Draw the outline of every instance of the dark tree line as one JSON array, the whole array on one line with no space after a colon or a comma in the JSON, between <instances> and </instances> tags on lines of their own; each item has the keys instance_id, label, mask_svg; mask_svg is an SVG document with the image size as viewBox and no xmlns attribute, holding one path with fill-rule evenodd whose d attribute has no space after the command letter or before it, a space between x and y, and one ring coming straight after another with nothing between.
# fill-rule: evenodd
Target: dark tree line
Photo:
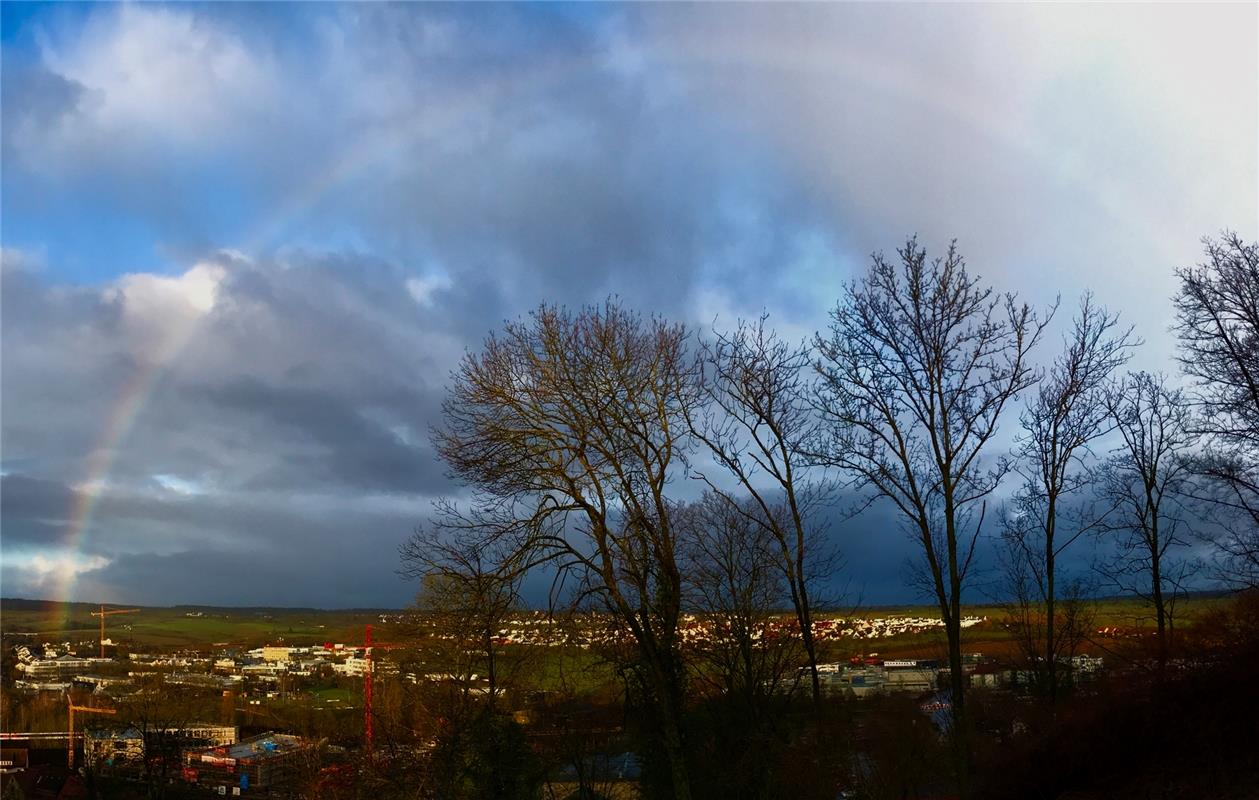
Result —
<instances>
[{"instance_id":1,"label":"dark tree line","mask_svg":"<svg viewBox=\"0 0 1259 800\"><path fill-rule=\"evenodd\" d=\"M494 334L455 369L434 444L453 476L471 491L465 502L440 504L435 521L403 550L407 571L425 581L421 601L460 628L491 679L489 706L498 694L494 632L517 604L521 577L544 565L554 573L553 607L601 611L625 646L608 648L641 729L645 789L679 799L696 795L696 757L712 740L697 741L691 713L697 692L726 698L745 741L729 745L731 764L751 764L776 741L781 697L803 677L816 714L822 706L813 618L841 562L822 512L844 490L894 507L918 550L923 587L938 606L947 639L953 776L963 795L970 785L970 721L963 661L962 606L988 522L1000 527L1028 654L1044 665L1042 688L1052 701L1059 693L1059 664L1079 640L1081 583L1060 576L1059 558L1086 533L1107 538L1117 555L1100 570L1115 585L1149 599L1164 660L1177 598L1190 578L1182 552L1205 514L1231 579L1253 582L1259 571L1259 270L1255 248L1230 235L1207 243L1208 263L1181 271L1177 329L1190 391L1159 375L1118 373L1139 341L1089 295L1082 298L1058 356L1035 356L1057 306L1038 312L973 275L954 245L934 260L911 238L891 260L877 253L867 273L845 287L825 330L801 345L780 339L765 317L708 333L628 310L615 301L574 311L546 305ZM716 634L697 648L684 648L681 623L687 613L703 614ZM779 609L789 609L796 623L787 636L767 636ZM1019 481L998 515L999 491L1012 474ZM686 486L693 478L705 487L700 498ZM766 784L748 796L772 796Z\"/></svg>"}]
</instances>

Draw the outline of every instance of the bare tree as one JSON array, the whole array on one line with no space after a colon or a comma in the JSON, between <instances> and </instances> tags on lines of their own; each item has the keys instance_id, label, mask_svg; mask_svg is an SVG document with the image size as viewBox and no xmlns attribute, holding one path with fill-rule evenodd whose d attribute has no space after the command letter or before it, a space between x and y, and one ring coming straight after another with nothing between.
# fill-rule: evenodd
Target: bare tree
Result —
<instances>
[{"instance_id":1,"label":"bare tree","mask_svg":"<svg viewBox=\"0 0 1259 800\"><path fill-rule=\"evenodd\" d=\"M769 537L778 566L783 572L809 665L814 702L821 699L813 627L813 585L817 577L832 574L836 555L826 549L822 529L815 522L817 510L831 498L833 482L807 478L808 464L803 451L808 441L817 437L817 418L809 405L807 377L812 353L806 345L792 346L766 326L766 315L752 323L740 322L731 334L718 333L702 346L707 404L701 417L691 422L696 436L706 444L716 460L734 478L738 488L732 492L703 472L696 474L737 513Z\"/></svg>"},{"instance_id":2,"label":"bare tree","mask_svg":"<svg viewBox=\"0 0 1259 800\"><path fill-rule=\"evenodd\" d=\"M966 792L964 671L961 650L961 601L983 520L986 500L1008 470L1007 460L984 458L1007 402L1036 381L1027 356L1045 327L1027 305L985 287L969 274L963 259L952 243L944 257L930 261L913 238L899 251L899 265L876 253L867 276L847 286L831 317L828 335L816 337L820 386L817 406L828 428L815 450L822 461L846 471L854 483L895 504L922 549L926 570L946 629L960 779Z\"/></svg>"},{"instance_id":3,"label":"bare tree","mask_svg":"<svg viewBox=\"0 0 1259 800\"><path fill-rule=\"evenodd\" d=\"M679 516L686 532L685 561L689 604L697 613L702 632L688 643L687 650L694 677L691 683L704 695L701 707L693 717L693 725L704 733L696 739L697 768L703 776L705 793L711 796L772 797L778 794L776 771L766 767L781 754L788 727L785 716L790 694L801 684L802 638L782 613L788 591L777 542L770 528L756 521L757 501L745 498L742 507L710 491Z\"/></svg>"},{"instance_id":4,"label":"bare tree","mask_svg":"<svg viewBox=\"0 0 1259 800\"><path fill-rule=\"evenodd\" d=\"M475 691L474 678L485 677L487 705L492 709L502 689L500 678L500 631L511 613L519 608L520 573L495 559L495 550L471 536L420 530L401 548L404 576L420 579L421 583L417 606L431 633L439 640L450 644L449 662L461 687L464 703L470 702Z\"/></svg>"},{"instance_id":5,"label":"bare tree","mask_svg":"<svg viewBox=\"0 0 1259 800\"><path fill-rule=\"evenodd\" d=\"M1166 662L1176 600L1183 592L1192 565L1176 553L1190 543L1191 525L1190 502L1194 493L1190 454L1195 441L1193 416L1182 392L1168 387L1163 376L1138 371L1107 391L1106 403L1121 440L1099 471L1096 490L1114 508L1101 525L1101 530L1113 535L1119 552L1101 567L1104 576L1121 590L1141 597L1154 609L1161 665Z\"/></svg>"},{"instance_id":6,"label":"bare tree","mask_svg":"<svg viewBox=\"0 0 1259 800\"><path fill-rule=\"evenodd\" d=\"M1225 577L1247 586L1259 583L1259 245L1244 242L1236 233L1226 232L1219 241L1204 239L1208 262L1177 271L1181 286L1174 300L1177 310L1176 331L1180 338L1180 360L1184 373L1197 381L1192 399L1198 409L1199 430L1207 437L1207 447L1195 463L1196 471L1208 478L1203 487L1220 510L1226 511L1222 535L1216 538L1224 553Z\"/></svg>"},{"instance_id":7,"label":"bare tree","mask_svg":"<svg viewBox=\"0 0 1259 800\"><path fill-rule=\"evenodd\" d=\"M1030 675L1037 689L1052 697L1046 646L1052 640L1053 648L1050 663L1069 662L1092 632L1095 615L1095 602L1091 598L1095 585L1079 576L1074 576L1055 587L1054 633L1051 640L1047 635L1047 620L1043 578L1036 570L1040 565L1030 557L1021 542L1008 536L1003 536L1004 547L998 551L998 558L1002 569L1005 623L1013 638L1023 662L1022 670ZM1053 690L1062 684L1062 672L1055 665Z\"/></svg>"},{"instance_id":8,"label":"bare tree","mask_svg":"<svg viewBox=\"0 0 1259 800\"><path fill-rule=\"evenodd\" d=\"M205 692L166 684L161 675L154 675L140 682L140 690L126 697L119 705L115 721L135 729L142 737L144 749L141 777L148 797L157 800L166 796L170 785L170 769L173 764L178 770L182 748L189 746L188 729L192 724L213 718L216 711L216 698Z\"/></svg>"},{"instance_id":9,"label":"bare tree","mask_svg":"<svg viewBox=\"0 0 1259 800\"><path fill-rule=\"evenodd\" d=\"M801 640L782 628L778 612L787 589L778 556L778 544L768 529L755 521L754 501L746 500L742 509L715 493L707 493L700 501L687 507L683 520L687 534L683 551L689 604L711 626L707 636L692 647L700 652L699 681L712 683L719 692L738 699L750 708L774 694L795 676L801 658Z\"/></svg>"},{"instance_id":10,"label":"bare tree","mask_svg":"<svg viewBox=\"0 0 1259 800\"><path fill-rule=\"evenodd\" d=\"M416 692L412 700L417 700L438 720L425 791L435 797L480 796L468 786L498 786L524 791L533 786L532 777L518 773L532 768L533 762L511 748L497 750L499 745L513 740L507 735L513 724L499 706L500 698L529 659L520 657L520 647L508 658L501 634L520 605L521 571L516 570L504 542L483 542L468 530L448 530L439 526L418 530L401 549L404 575L422 581L416 604L422 632L427 635L427 658L437 653L445 675ZM403 784L414 776L407 751L415 752L414 739L404 727L393 732L402 736L391 741L385 770L378 768L376 777ZM486 751L496 757L476 757ZM393 757L400 750L402 759Z\"/></svg>"},{"instance_id":11,"label":"bare tree","mask_svg":"<svg viewBox=\"0 0 1259 800\"><path fill-rule=\"evenodd\" d=\"M1125 363L1134 344L1130 330L1117 331L1117 319L1085 294L1061 353L1052 363L1020 417L1022 435L1017 447L1015 469L1024 480L1003 523L1003 536L1009 548L1011 567L1017 566L1012 588L1017 587L1018 620L1033 625L1022 633L1037 638L1044 671L1044 686L1051 701L1057 698L1058 662L1070 640L1060 641L1057 612L1057 562L1060 555L1097 522L1083 513L1086 503L1069 510L1068 502L1091 482L1088 467L1089 445L1108 431L1113 423L1105 400L1107 383L1115 369ZM1035 605L1044 615L1043 624L1027 605L1034 591ZM1071 628L1061 631L1070 637Z\"/></svg>"},{"instance_id":12,"label":"bare tree","mask_svg":"<svg viewBox=\"0 0 1259 800\"><path fill-rule=\"evenodd\" d=\"M599 602L630 634L638 655L636 671L646 697L642 706L664 759L673 796L686 800L690 792L681 722L685 681L678 628L682 591L672 506L666 491L692 445L686 422L700 398L695 360L688 352L686 328L634 314L611 302L575 313L546 305L488 339L482 352L467 355L456 372L444 408L444 427L434 434L436 448L455 476L475 490L470 512L446 505L443 526L472 533L484 544L507 543L519 571L547 561L580 579L581 597Z\"/></svg>"}]
</instances>

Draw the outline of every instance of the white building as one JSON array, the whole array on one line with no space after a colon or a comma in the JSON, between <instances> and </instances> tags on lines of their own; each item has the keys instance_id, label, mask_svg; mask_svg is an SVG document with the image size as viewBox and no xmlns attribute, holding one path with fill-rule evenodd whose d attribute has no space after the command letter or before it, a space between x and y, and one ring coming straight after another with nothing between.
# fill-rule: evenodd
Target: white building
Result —
<instances>
[{"instance_id":1,"label":"white building","mask_svg":"<svg viewBox=\"0 0 1259 800\"><path fill-rule=\"evenodd\" d=\"M354 677L358 677L364 675L371 667L371 661L365 658L350 656L344 662L331 665L334 671L338 674Z\"/></svg>"},{"instance_id":2,"label":"white building","mask_svg":"<svg viewBox=\"0 0 1259 800\"><path fill-rule=\"evenodd\" d=\"M18 669L23 670L28 679L34 681L45 681L58 678L71 677L77 673L88 671L99 660L95 659L77 658L68 654L55 659L45 659L33 660L28 663L17 665Z\"/></svg>"}]
</instances>

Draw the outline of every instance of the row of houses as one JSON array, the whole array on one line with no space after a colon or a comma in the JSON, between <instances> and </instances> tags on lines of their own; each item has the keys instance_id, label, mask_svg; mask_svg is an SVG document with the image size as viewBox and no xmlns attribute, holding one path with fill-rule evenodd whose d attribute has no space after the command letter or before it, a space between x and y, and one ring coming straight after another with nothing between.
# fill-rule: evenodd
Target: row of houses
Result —
<instances>
[{"instance_id":1,"label":"row of houses","mask_svg":"<svg viewBox=\"0 0 1259 800\"><path fill-rule=\"evenodd\" d=\"M593 615L580 626L567 625L542 612L522 612L506 621L503 627L497 631L494 641L498 645L567 646L587 647L598 644L612 644L623 640L627 634L611 619ZM890 615L867 618L853 617L818 617L813 622L813 637L818 642L844 639L873 640L920 634L943 630L943 621L938 617ZM685 644L699 644L720 639L727 633L727 627L717 615L683 614L679 622L679 633ZM798 630L798 623L788 614L767 619L752 635L753 639L776 639ZM970 628L987 622L987 617L967 616L960 620L961 628ZM453 638L452 634L432 631L439 638Z\"/></svg>"}]
</instances>

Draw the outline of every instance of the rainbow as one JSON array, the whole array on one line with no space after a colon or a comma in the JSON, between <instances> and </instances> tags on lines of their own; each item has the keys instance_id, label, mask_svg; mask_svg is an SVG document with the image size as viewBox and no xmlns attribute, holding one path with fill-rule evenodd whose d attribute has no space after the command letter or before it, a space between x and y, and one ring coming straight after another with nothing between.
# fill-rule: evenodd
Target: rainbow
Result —
<instances>
[{"instance_id":1,"label":"rainbow","mask_svg":"<svg viewBox=\"0 0 1259 800\"><path fill-rule=\"evenodd\" d=\"M273 251L285 228L335 188L347 182L416 140L451 133L474 109L499 100L501 95L520 90L521 84L546 82L574 74L556 62L525 73L517 73L491 80L479 91L462 92L457 100L413 114L366 138L291 192L244 237L244 246L239 250L251 258L256 253ZM67 523L66 548L74 560L78 558L91 533L94 512L109 483L109 476L118 453L167 371L196 335L212 308L167 338L154 358L150 358L118 395L100 437L87 459L86 478L74 495ZM53 614L66 619L74 595L80 571L73 562L58 577Z\"/></svg>"},{"instance_id":2,"label":"rainbow","mask_svg":"<svg viewBox=\"0 0 1259 800\"><path fill-rule=\"evenodd\" d=\"M119 393L118 400L113 406L101 436L89 454L86 467L87 479L74 493L67 524L66 547L74 558L81 553L90 530L95 509L108 484L109 476L120 447L125 441L168 368L193 338L209 312L185 322L169 335L152 358L142 365ZM62 619L68 618L79 571L73 563L60 573L60 584L56 589L53 614Z\"/></svg>"}]
</instances>

